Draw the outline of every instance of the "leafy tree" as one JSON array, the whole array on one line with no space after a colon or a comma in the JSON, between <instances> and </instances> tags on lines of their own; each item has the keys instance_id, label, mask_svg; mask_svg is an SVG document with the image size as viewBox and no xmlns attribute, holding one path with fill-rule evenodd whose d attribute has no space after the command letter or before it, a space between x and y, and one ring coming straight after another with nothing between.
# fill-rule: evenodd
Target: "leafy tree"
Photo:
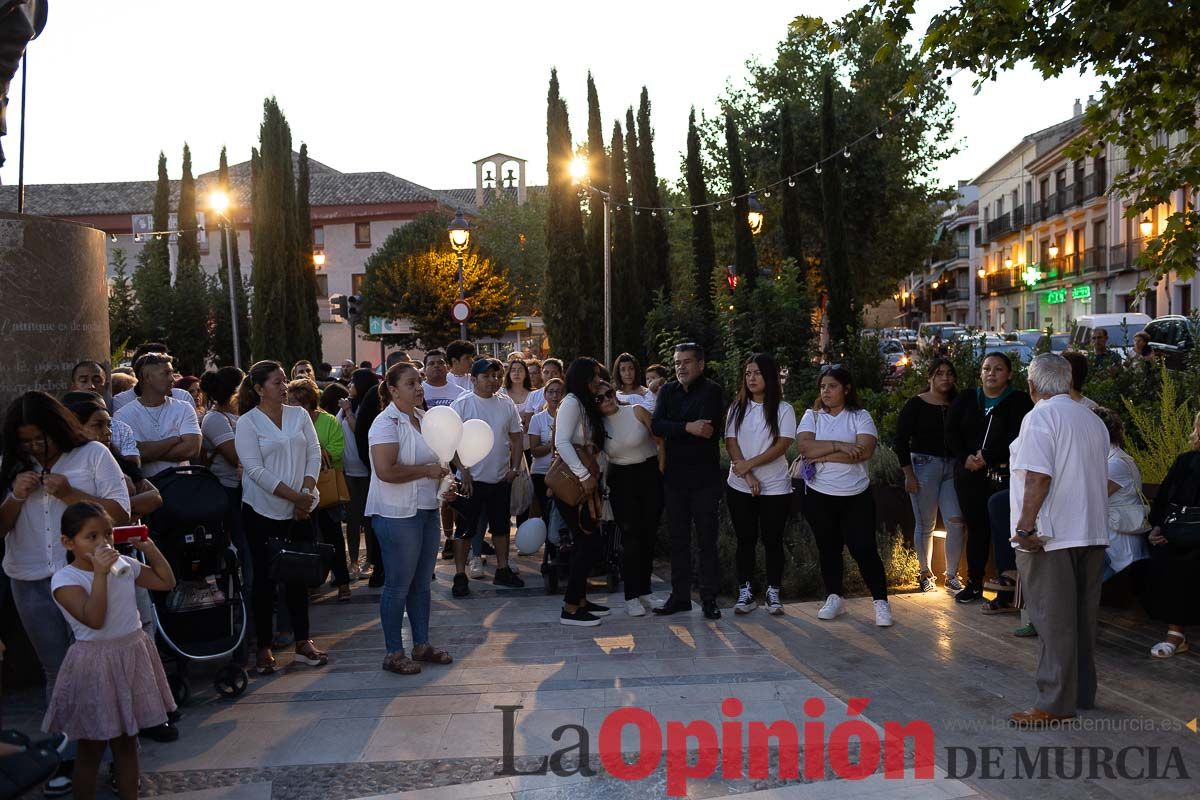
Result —
<instances>
[{"instance_id":1,"label":"leafy tree","mask_svg":"<svg viewBox=\"0 0 1200 800\"><path fill-rule=\"evenodd\" d=\"M1026 60L1047 79L1071 70L1092 71L1102 80L1098 100L1085 111L1083 132L1066 147L1065 156L1071 159L1098 154L1106 141L1123 153L1127 167L1114 176L1111 191L1129 199L1128 216L1135 217L1169 201L1175 190L1200 186L1200 138L1193 134L1200 122L1200 32L1187 6L1153 0L1113 3L1106 0L1076 0L1067 4L1020 2L1009 0L959 0L932 18L920 48L933 64L947 70L966 68L975 74L976 91L1005 71ZM1139 263L1160 278L1174 269L1183 280L1193 277L1200 245L1200 216L1193 198L1182 208L1172 206L1164 231L1150 242ZM883 23L888 37L879 50L885 58L910 31L914 0L869 0L852 19L855 25L874 26Z\"/></svg>"},{"instance_id":2,"label":"leafy tree","mask_svg":"<svg viewBox=\"0 0 1200 800\"><path fill-rule=\"evenodd\" d=\"M821 192L824 215L824 234L826 249L823 261L824 280L828 290L827 317L830 342L841 343L846 341L850 330L854 327L857 311L854 299L848 260L841 188L841 164L827 162L821 176ZM821 109L821 154L823 160L834 154L838 143L833 96L833 76L828 71L824 78L823 101Z\"/></svg>"},{"instance_id":3,"label":"leafy tree","mask_svg":"<svg viewBox=\"0 0 1200 800\"><path fill-rule=\"evenodd\" d=\"M274 358L288 364L308 356L308 331L300 314L297 267L299 259L296 228L297 213L290 130L275 98L264 101L264 115L260 130L260 148L254 171L253 234L254 245L253 278L252 350L255 359Z\"/></svg>"},{"instance_id":4,"label":"leafy tree","mask_svg":"<svg viewBox=\"0 0 1200 800\"><path fill-rule=\"evenodd\" d=\"M183 374L197 375L205 369L210 334L209 297L204 274L201 266L197 232L195 181L192 173L190 148L184 144L178 213L177 261L171 311L167 336L176 367Z\"/></svg>"},{"instance_id":5,"label":"leafy tree","mask_svg":"<svg viewBox=\"0 0 1200 800\"><path fill-rule=\"evenodd\" d=\"M693 264L693 284L696 299L704 313L711 314L713 307L710 285L711 277L716 266L716 258L713 234L711 209L705 204L709 203L699 136L696 126L695 110L693 106L689 115L685 171L688 194L688 204L695 206L691 215L691 244Z\"/></svg>"},{"instance_id":6,"label":"leafy tree","mask_svg":"<svg viewBox=\"0 0 1200 800\"><path fill-rule=\"evenodd\" d=\"M308 359L314 363L320 363L322 352L321 322L317 298L317 282L313 252L313 231L311 219L309 161L306 143L302 143L299 153L297 187L297 246L299 257L297 268L301 275L300 287L302 291L301 304L302 327L308 327Z\"/></svg>"},{"instance_id":7,"label":"leafy tree","mask_svg":"<svg viewBox=\"0 0 1200 800\"><path fill-rule=\"evenodd\" d=\"M140 336L139 313L134 292L127 271L127 259L125 250L121 248L114 248L111 255L113 276L110 282L108 312L109 310L110 350L122 348L130 343L136 343Z\"/></svg>"},{"instance_id":8,"label":"leafy tree","mask_svg":"<svg viewBox=\"0 0 1200 800\"><path fill-rule=\"evenodd\" d=\"M243 360L241 366L247 366L250 355L250 327L247 312L247 293L241 272L236 227L221 221L219 242L221 266L215 278L216 288L210 287L210 314L213 321L210 348L214 363L219 367L234 365L232 327L230 313L230 302L229 275L232 266L238 322L240 354ZM218 188L229 195L228 167L226 149L222 147L218 175Z\"/></svg>"},{"instance_id":9,"label":"leafy tree","mask_svg":"<svg viewBox=\"0 0 1200 800\"><path fill-rule=\"evenodd\" d=\"M412 335L387 337L388 343L402 347L442 345L459 337L459 324L449 316L449 308L458 297L457 254L447 250L428 250L422 253L377 253L372 256L364 292L380 315L389 319L406 318L412 322ZM474 313L468 324L469 335L473 337L497 337L504 332L512 318L514 293L503 272L472 250L464 254L463 278L465 291Z\"/></svg>"},{"instance_id":10,"label":"leafy tree","mask_svg":"<svg viewBox=\"0 0 1200 800\"><path fill-rule=\"evenodd\" d=\"M633 265L631 276L637 285L629 287L639 297L644 298L643 303L648 306L655 290L655 277L657 269L655 236L651 212L634 208L632 219L633 243L632 255ZM625 130L625 147L629 181L629 195L634 206L648 206L653 202L645 188L644 162L640 155L638 134L633 109L629 108L626 113Z\"/></svg>"},{"instance_id":11,"label":"leafy tree","mask_svg":"<svg viewBox=\"0 0 1200 800\"><path fill-rule=\"evenodd\" d=\"M556 70L552 70L547 102L548 187L549 204L546 227L548 262L551 266L547 273L543 306L545 327L554 353L561 358L570 359L585 353L587 340L578 323L578 306L586 296L583 278L586 271L586 257L582 216L577 195L569 174L569 165L573 154L566 102L561 99Z\"/></svg>"},{"instance_id":12,"label":"leafy tree","mask_svg":"<svg viewBox=\"0 0 1200 800\"><path fill-rule=\"evenodd\" d=\"M632 215L627 203L623 202L628 193L625 165L626 156L620 122L614 122L611 144L609 184L612 188L613 203L611 268L612 310L612 349L614 354L625 352L645 354L642 337L644 317L649 305L647 297L642 293L642 284L635 272Z\"/></svg>"},{"instance_id":13,"label":"leafy tree","mask_svg":"<svg viewBox=\"0 0 1200 800\"><path fill-rule=\"evenodd\" d=\"M748 223L748 188L738 138L737 128L732 115L727 113L726 117L725 132L727 156L730 167L730 189L734 196L734 211L731 220L735 243L735 263L740 289L744 289L751 294L758 281L758 271L757 256L753 240L753 236Z\"/></svg>"},{"instance_id":14,"label":"leafy tree","mask_svg":"<svg viewBox=\"0 0 1200 800\"><path fill-rule=\"evenodd\" d=\"M650 121L651 106L647 89L644 85L641 92L637 121L637 155L640 165L640 178L642 186L634 188L639 197L639 204L657 208L663 206L656 169L653 145L653 132ZM648 220L649 240L652 244L653 260L653 270L647 283L651 291L659 289L669 292L669 248L663 213L652 213Z\"/></svg>"},{"instance_id":15,"label":"leafy tree","mask_svg":"<svg viewBox=\"0 0 1200 800\"><path fill-rule=\"evenodd\" d=\"M799 199L796 192L786 191L783 194L780 225L782 236L782 249L785 257L790 258L799 265L804 263L805 257L804 251L802 214ZM779 116L780 120L779 175L789 176L797 173L800 169L796 153L796 142L792 119L793 111L789 104L784 104L780 109Z\"/></svg>"},{"instance_id":16,"label":"leafy tree","mask_svg":"<svg viewBox=\"0 0 1200 800\"><path fill-rule=\"evenodd\" d=\"M540 313L543 288L546 279L548 260L546 237L548 198L544 193L529 193L525 204L519 205L512 196L501 195L485 207L477 222L477 230L473 237L481 255L506 272L515 292L514 315L535 315ZM445 224L441 234L445 238Z\"/></svg>"},{"instance_id":17,"label":"leafy tree","mask_svg":"<svg viewBox=\"0 0 1200 800\"><path fill-rule=\"evenodd\" d=\"M173 297L168 242L165 234L148 236L137 258L137 265L131 278L139 309L140 334L138 338L142 341L162 341L167 340L173 305ZM160 152L152 223L155 231L166 231L169 225L170 191L165 155Z\"/></svg>"},{"instance_id":18,"label":"leafy tree","mask_svg":"<svg viewBox=\"0 0 1200 800\"><path fill-rule=\"evenodd\" d=\"M393 230L377 250L368 257L365 263L362 290L364 318L379 317L385 319L398 319L401 315L396 311L405 305L402 292L407 273L400 270L408 258L430 252L451 253L447 232L447 221L444 215L436 212L428 212ZM394 347L410 347L412 338L387 335L368 336L368 340L377 340ZM437 311L448 316L450 304L457 298L457 276L451 276L455 291L453 299Z\"/></svg>"},{"instance_id":19,"label":"leafy tree","mask_svg":"<svg viewBox=\"0 0 1200 800\"><path fill-rule=\"evenodd\" d=\"M603 355L603 283L605 255L604 250L604 206L601 196L590 191L586 196L589 211L586 221L587 270L584 276L585 297L578 307L580 314L578 322L585 334L584 351ZM610 186L608 159L605 149L605 138L595 83L589 71L587 83L588 119L587 159L590 184L597 190L608 191Z\"/></svg>"}]
</instances>

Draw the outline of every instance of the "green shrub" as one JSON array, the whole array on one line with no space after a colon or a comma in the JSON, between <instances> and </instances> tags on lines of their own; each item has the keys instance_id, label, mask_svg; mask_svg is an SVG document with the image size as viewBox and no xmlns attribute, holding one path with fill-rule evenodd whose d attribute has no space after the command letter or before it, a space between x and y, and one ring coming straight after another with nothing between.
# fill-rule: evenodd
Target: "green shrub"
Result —
<instances>
[{"instance_id":1,"label":"green shrub","mask_svg":"<svg viewBox=\"0 0 1200 800\"><path fill-rule=\"evenodd\" d=\"M1144 482L1158 484L1164 479L1168 470L1179 455L1189 449L1189 438L1193 429L1193 415L1189 399L1178 400L1176 381L1164 365L1157 369L1159 380L1158 405L1144 402L1136 406L1128 397L1122 397L1124 407L1132 421L1141 443L1127 442L1126 449L1137 465Z\"/></svg>"}]
</instances>

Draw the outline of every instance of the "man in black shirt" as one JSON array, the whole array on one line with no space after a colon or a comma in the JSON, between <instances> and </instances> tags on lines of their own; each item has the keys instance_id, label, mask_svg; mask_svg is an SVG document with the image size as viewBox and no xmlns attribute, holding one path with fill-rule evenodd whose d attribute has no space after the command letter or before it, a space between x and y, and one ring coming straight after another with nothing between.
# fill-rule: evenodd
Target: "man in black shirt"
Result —
<instances>
[{"instance_id":1,"label":"man in black shirt","mask_svg":"<svg viewBox=\"0 0 1200 800\"><path fill-rule=\"evenodd\" d=\"M672 594L665 605L654 613L662 615L691 610L691 528L694 520L698 538L700 561L700 591L704 615L710 619L719 619L721 615L716 603L719 569L717 550L718 510L722 481L719 460L719 442L724 429L725 404L719 385L704 377L705 361L703 348L693 342L675 347L674 366L677 380L667 384L659 391L652 423L653 433L665 439L665 482L666 505L671 545Z\"/></svg>"}]
</instances>

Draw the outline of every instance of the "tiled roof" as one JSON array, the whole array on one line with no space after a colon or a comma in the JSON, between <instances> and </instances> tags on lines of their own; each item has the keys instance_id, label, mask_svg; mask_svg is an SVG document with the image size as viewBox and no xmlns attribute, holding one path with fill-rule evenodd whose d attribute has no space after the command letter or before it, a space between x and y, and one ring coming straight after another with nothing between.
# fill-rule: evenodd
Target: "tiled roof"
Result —
<instances>
[{"instance_id":1,"label":"tiled roof","mask_svg":"<svg viewBox=\"0 0 1200 800\"><path fill-rule=\"evenodd\" d=\"M310 204L314 207L346 205L365 205L435 201L449 208L461 208L468 213L475 213L473 189L469 198L452 197L445 193L430 189L385 172L343 173L310 159ZM93 216L150 213L153 209L156 181L137 182L26 185L25 190L25 212L45 216ZM250 166L248 161L229 166L231 204L236 208L247 208L250 202ZM16 211L17 186L0 186L0 210ZM197 194L202 198L215 187L217 171L197 175ZM179 181L173 179L170 183L171 207L178 208Z\"/></svg>"},{"instance_id":2,"label":"tiled roof","mask_svg":"<svg viewBox=\"0 0 1200 800\"><path fill-rule=\"evenodd\" d=\"M468 206L473 207L476 199L476 190L472 188L443 190L442 194L450 198L463 207L464 211L468 210ZM488 206L497 199L498 195L495 189L489 188L484 190L484 207ZM547 188L543 185L526 186L527 195L544 193ZM515 201L517 197L517 191L515 187L500 190L511 199Z\"/></svg>"}]
</instances>

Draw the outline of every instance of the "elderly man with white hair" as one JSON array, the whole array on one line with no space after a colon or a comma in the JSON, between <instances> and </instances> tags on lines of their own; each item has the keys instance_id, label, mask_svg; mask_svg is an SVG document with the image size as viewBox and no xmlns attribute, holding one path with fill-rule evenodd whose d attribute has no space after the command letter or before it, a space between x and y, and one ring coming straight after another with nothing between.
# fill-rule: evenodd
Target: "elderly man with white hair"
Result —
<instances>
[{"instance_id":1,"label":"elderly man with white hair","mask_svg":"<svg viewBox=\"0 0 1200 800\"><path fill-rule=\"evenodd\" d=\"M1010 514L1014 522L1012 536L1029 615L1040 636L1040 656L1036 675L1037 701L1031 710L1011 714L1010 720L1020 727L1036 727L1075 717L1077 710L1094 707L1097 684L1094 654L1104 552L1107 545L1107 474L1108 434L1102 421L1092 411L1071 399L1072 373L1067 359L1046 353L1035 358L1028 369L1028 384L1035 406L1024 418L1019 435L1010 446Z\"/></svg>"}]
</instances>

